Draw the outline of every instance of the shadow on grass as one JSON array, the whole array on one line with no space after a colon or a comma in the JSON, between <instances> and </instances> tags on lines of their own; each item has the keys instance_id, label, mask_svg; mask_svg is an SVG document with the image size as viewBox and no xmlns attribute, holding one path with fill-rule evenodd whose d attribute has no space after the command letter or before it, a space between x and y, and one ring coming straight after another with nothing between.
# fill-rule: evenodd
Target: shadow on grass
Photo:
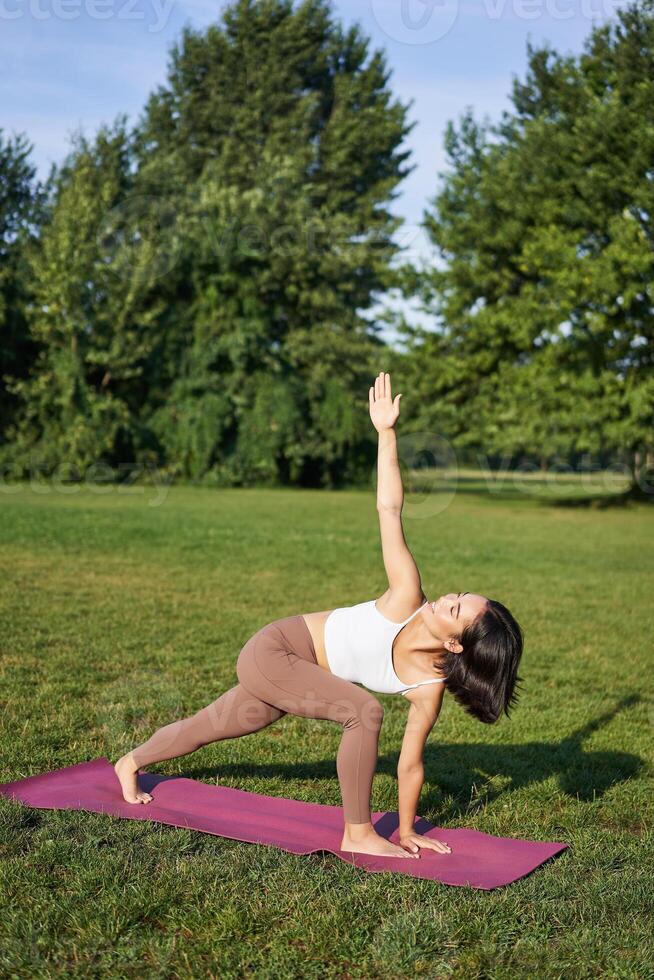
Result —
<instances>
[{"instance_id":1,"label":"shadow on grass","mask_svg":"<svg viewBox=\"0 0 654 980\"><path fill-rule=\"evenodd\" d=\"M454 479L437 475L429 477L414 474L406 482L405 493L416 498L438 495L448 497L462 496L501 502L531 502L539 506L550 507L584 507L600 509L625 506L631 503L654 503L654 494L635 487L629 489L583 486L580 480L523 480L519 472L510 472L503 475L491 474L487 477L459 475Z\"/></svg>"},{"instance_id":2,"label":"shadow on grass","mask_svg":"<svg viewBox=\"0 0 654 980\"><path fill-rule=\"evenodd\" d=\"M654 503L654 494L643 490L637 486L621 492L592 495L563 497L546 501L538 501L552 506L572 508L589 508L602 509L624 507L634 503L643 503L650 504Z\"/></svg>"},{"instance_id":3,"label":"shadow on grass","mask_svg":"<svg viewBox=\"0 0 654 980\"><path fill-rule=\"evenodd\" d=\"M514 790L557 776L560 788L570 796L582 801L591 801L617 784L632 778L644 769L644 760L632 753L620 751L584 751L584 740L611 721L617 714L643 700L639 694L626 696L611 709L557 742L531 742L509 745L490 744L482 742L471 744L439 743L432 748L427 744L424 757L426 778L438 785L430 792L422 795L420 809L437 815L439 822L456 820ZM335 771L335 759L304 764L228 764L213 768L195 768L180 774L190 778L218 779L227 772L237 777L286 777L296 779L333 779ZM385 755L378 759L377 773L396 775L397 755ZM452 802L444 804L443 795L452 796ZM498 778L504 785L493 785Z\"/></svg>"},{"instance_id":4,"label":"shadow on grass","mask_svg":"<svg viewBox=\"0 0 654 980\"><path fill-rule=\"evenodd\" d=\"M472 745L441 745L427 752L425 763L427 771L432 767L439 788L427 795L428 807L438 811L440 819L456 818L512 791L555 776L561 791L582 802L591 802L616 785L627 781L643 771L646 761L633 753L615 750L586 751L582 743L591 735L610 722L617 714L643 700L639 694L626 696L611 709L556 742L530 742L514 745L494 745L479 743ZM442 804L442 794L451 795L455 800L448 807ZM493 785L499 779L501 786Z\"/></svg>"}]
</instances>

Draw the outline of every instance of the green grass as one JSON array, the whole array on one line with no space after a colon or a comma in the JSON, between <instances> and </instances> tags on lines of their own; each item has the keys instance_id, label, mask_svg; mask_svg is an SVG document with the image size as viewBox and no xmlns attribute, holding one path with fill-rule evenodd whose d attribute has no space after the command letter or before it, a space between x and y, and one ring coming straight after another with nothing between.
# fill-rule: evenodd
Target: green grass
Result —
<instances>
[{"instance_id":1,"label":"green grass","mask_svg":"<svg viewBox=\"0 0 654 980\"><path fill-rule=\"evenodd\" d=\"M513 885L488 893L390 874L365 874L326 854L304 856L170 827L81 812L34 810L0 798L0 974L12 977L510 977L654 977L652 816L654 709L653 661L654 511L642 505L602 511L561 507L534 493L495 495L469 484L462 493L407 493L404 525L429 597L448 589L480 592L505 601L525 628L522 697L511 718L487 727L469 717L448 696L426 749L426 778L418 813L440 826L466 826L493 834L569 842L570 849ZM236 682L235 662L241 646L262 624L283 616L363 601L386 590L373 491L219 490L176 487L158 495L154 488L54 489L15 486L0 493L1 645L0 782L102 756L115 759L163 724L200 708ZM335 724L286 716L277 724L246 738L225 741L150 768L212 783L341 806L335 761L341 731ZM400 697L379 695L386 709L372 799L373 810L397 809L395 769L408 705Z\"/></svg>"}]
</instances>

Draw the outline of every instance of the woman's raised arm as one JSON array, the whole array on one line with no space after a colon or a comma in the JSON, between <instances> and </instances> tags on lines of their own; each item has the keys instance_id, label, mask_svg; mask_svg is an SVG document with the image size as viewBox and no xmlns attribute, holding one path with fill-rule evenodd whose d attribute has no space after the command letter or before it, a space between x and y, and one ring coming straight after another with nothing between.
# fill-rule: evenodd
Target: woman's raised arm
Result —
<instances>
[{"instance_id":1,"label":"woman's raised arm","mask_svg":"<svg viewBox=\"0 0 654 980\"><path fill-rule=\"evenodd\" d=\"M370 410L371 419L378 432L378 462L377 507L379 518L383 558L390 590L397 596L417 597L422 595L421 579L418 568L405 540L401 516L404 494L397 453L397 444L394 426L399 416L399 395L392 399L390 375L380 373L369 390Z\"/></svg>"},{"instance_id":2,"label":"woman's raised arm","mask_svg":"<svg viewBox=\"0 0 654 980\"><path fill-rule=\"evenodd\" d=\"M404 494L397 454L397 441L394 427L400 412L399 402L401 394L392 399L390 374L379 373L369 391L369 404L371 420L378 433L377 507L388 511L401 512Z\"/></svg>"}]
</instances>

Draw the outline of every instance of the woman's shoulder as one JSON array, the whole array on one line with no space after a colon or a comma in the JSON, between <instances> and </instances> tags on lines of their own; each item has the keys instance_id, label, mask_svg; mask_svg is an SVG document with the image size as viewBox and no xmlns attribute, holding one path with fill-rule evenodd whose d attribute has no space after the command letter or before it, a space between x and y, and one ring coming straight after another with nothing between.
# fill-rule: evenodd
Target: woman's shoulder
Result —
<instances>
[{"instance_id":1,"label":"woman's shoulder","mask_svg":"<svg viewBox=\"0 0 654 980\"><path fill-rule=\"evenodd\" d=\"M422 590L408 589L401 592L388 588L385 593L374 601L375 608L383 616L393 622L403 622L411 616L427 599Z\"/></svg>"}]
</instances>

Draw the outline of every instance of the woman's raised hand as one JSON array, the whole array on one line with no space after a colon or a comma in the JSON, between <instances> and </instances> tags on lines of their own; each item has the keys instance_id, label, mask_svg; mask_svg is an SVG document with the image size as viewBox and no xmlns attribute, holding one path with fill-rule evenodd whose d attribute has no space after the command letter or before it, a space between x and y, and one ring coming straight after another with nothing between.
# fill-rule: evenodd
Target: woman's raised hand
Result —
<instances>
[{"instance_id":1,"label":"woman's raised hand","mask_svg":"<svg viewBox=\"0 0 654 980\"><path fill-rule=\"evenodd\" d=\"M376 378L374 384L369 390L369 406L371 419L376 430L380 432L386 429L393 428L400 413L400 398L403 396L399 393L393 401L391 391L391 381L389 373L380 372Z\"/></svg>"}]
</instances>

